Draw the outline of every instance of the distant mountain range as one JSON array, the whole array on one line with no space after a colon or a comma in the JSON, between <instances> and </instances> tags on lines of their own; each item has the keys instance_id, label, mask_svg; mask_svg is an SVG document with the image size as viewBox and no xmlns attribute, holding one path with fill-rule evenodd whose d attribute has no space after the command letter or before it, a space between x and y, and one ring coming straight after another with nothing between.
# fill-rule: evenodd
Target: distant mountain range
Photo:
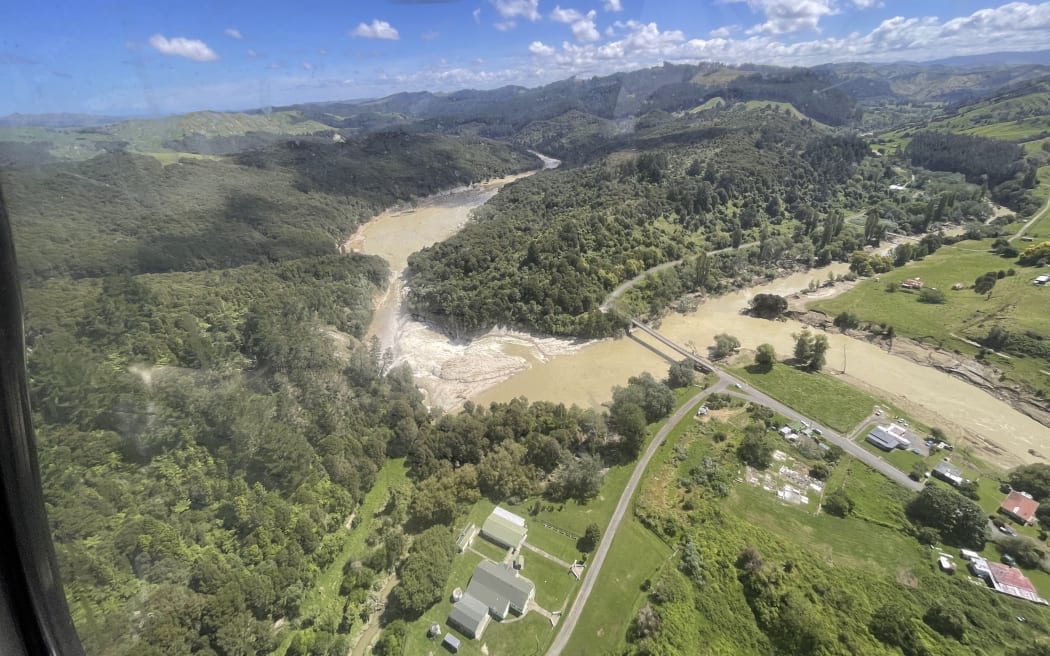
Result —
<instances>
[{"instance_id":1,"label":"distant mountain range","mask_svg":"<svg viewBox=\"0 0 1050 656\"><path fill-rule=\"evenodd\" d=\"M0 117L0 126L10 127L29 126L58 128L73 127L86 127L106 125L126 120L130 117L109 116L75 113L59 113L27 114L15 113Z\"/></svg>"}]
</instances>

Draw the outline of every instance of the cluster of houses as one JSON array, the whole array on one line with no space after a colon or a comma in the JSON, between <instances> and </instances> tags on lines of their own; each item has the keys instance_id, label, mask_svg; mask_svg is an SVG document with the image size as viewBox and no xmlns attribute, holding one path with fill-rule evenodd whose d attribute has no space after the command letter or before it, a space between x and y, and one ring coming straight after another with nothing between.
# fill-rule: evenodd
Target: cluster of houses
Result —
<instances>
[{"instance_id":1,"label":"cluster of houses","mask_svg":"<svg viewBox=\"0 0 1050 656\"><path fill-rule=\"evenodd\" d=\"M519 571L525 564L519 552L527 537L527 526L524 518L497 506L479 529L472 524L462 531L456 541L458 552L465 551L479 532L482 537L503 548L511 550L515 557L512 564L497 563L487 560L480 562L473 572L465 591L459 588L454 589L452 596L453 606L446 623L471 639L480 638L491 619L503 620L513 613L521 616L527 612L529 603L535 598L535 586L533 582L521 576ZM442 644L452 652L458 651L461 645L454 635L446 633ZM440 633L440 626L435 624L431 629L432 638Z\"/></svg>"}]
</instances>

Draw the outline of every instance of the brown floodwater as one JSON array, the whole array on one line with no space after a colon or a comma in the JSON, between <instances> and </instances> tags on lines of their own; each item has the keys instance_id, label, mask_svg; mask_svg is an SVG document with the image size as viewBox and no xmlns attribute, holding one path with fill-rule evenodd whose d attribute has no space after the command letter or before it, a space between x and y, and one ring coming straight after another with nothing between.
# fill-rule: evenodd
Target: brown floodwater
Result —
<instances>
[{"instance_id":1,"label":"brown floodwater","mask_svg":"<svg viewBox=\"0 0 1050 656\"><path fill-rule=\"evenodd\" d=\"M369 332L394 352L396 361L410 364L432 404L453 410L469 399L484 404L516 397L597 406L611 399L611 388L644 371L663 378L670 359L645 336L585 342L538 336L512 330L495 329L470 343L454 340L424 323L412 319L402 309L404 288L401 276L410 254L453 235L469 220L470 211L496 194L501 187L522 175L492 181L429 198L414 208L388 210L365 225L347 242L345 249L380 255L388 261L396 276L380 301ZM995 446L982 452L987 459L1005 466L1037 460L1027 450L1050 453L1050 430L983 391L935 369L901 358L874 344L830 333L827 371L840 376L893 403L924 423L938 425L979 445L984 442ZM786 295L807 287L811 281L846 272L846 264L835 264L708 300L691 313L668 315L658 329L666 336L703 354L717 333L727 332L737 337L746 350L768 341L781 354L791 353L794 335L804 327L797 321L766 321L741 314L754 294L765 292ZM546 159L547 168L558 165L555 160Z\"/></svg>"}]
</instances>

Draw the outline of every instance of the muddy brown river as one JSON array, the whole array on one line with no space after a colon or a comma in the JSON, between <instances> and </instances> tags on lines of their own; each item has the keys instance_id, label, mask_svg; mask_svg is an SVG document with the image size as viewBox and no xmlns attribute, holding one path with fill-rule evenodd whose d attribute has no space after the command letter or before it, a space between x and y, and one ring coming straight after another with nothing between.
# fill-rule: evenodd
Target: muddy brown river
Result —
<instances>
[{"instance_id":1,"label":"muddy brown river","mask_svg":"<svg viewBox=\"0 0 1050 656\"><path fill-rule=\"evenodd\" d=\"M469 399L484 404L516 397L597 406L609 400L612 387L641 372L649 371L659 378L665 375L670 360L650 341L628 338L581 342L532 335L518 331L496 329L468 343L456 341L425 324L411 319L400 307L404 289L401 277L409 254L454 234L468 221L470 210L486 202L504 185L524 176L518 175L431 197L413 209L386 211L362 227L346 244L346 248L385 257L396 276L380 302L370 329L394 354L396 362L409 362L432 404L453 410ZM893 403L924 423L941 426L977 445L986 459L1006 467L1037 460L1028 449L1050 454L1050 430L983 391L939 371L898 357L878 346L830 332L827 370ZM798 321L764 321L740 314L754 294L765 292L786 295L806 287L810 281L847 271L847 264L835 264L706 301L694 313L668 315L658 329L667 337L703 353L716 333L727 332L738 338L746 350L768 341L781 354L791 353L794 334L804 327ZM556 161L545 158L546 168L558 165Z\"/></svg>"}]
</instances>

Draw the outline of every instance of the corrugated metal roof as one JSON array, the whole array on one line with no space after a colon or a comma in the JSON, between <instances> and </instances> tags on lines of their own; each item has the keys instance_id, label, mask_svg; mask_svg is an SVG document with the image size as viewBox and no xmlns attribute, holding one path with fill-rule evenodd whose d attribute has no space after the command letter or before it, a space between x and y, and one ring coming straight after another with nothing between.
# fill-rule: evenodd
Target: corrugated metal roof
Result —
<instances>
[{"instance_id":1,"label":"corrugated metal roof","mask_svg":"<svg viewBox=\"0 0 1050 656\"><path fill-rule=\"evenodd\" d=\"M503 516L493 513L487 518L482 527L482 533L487 537L505 546L517 548L523 542L527 534L527 528L519 525Z\"/></svg>"},{"instance_id":2,"label":"corrugated metal roof","mask_svg":"<svg viewBox=\"0 0 1050 656\"><path fill-rule=\"evenodd\" d=\"M534 591L534 586L532 582L519 576L516 571L504 565L483 560L475 570L467 588L467 594L486 604L493 614L500 618L505 616L508 608L519 612L523 612Z\"/></svg>"},{"instance_id":3,"label":"corrugated metal roof","mask_svg":"<svg viewBox=\"0 0 1050 656\"><path fill-rule=\"evenodd\" d=\"M453 605L452 610L447 618L447 622L459 628L465 633L473 637L478 637L486 624L490 608L483 602L468 593Z\"/></svg>"}]
</instances>

